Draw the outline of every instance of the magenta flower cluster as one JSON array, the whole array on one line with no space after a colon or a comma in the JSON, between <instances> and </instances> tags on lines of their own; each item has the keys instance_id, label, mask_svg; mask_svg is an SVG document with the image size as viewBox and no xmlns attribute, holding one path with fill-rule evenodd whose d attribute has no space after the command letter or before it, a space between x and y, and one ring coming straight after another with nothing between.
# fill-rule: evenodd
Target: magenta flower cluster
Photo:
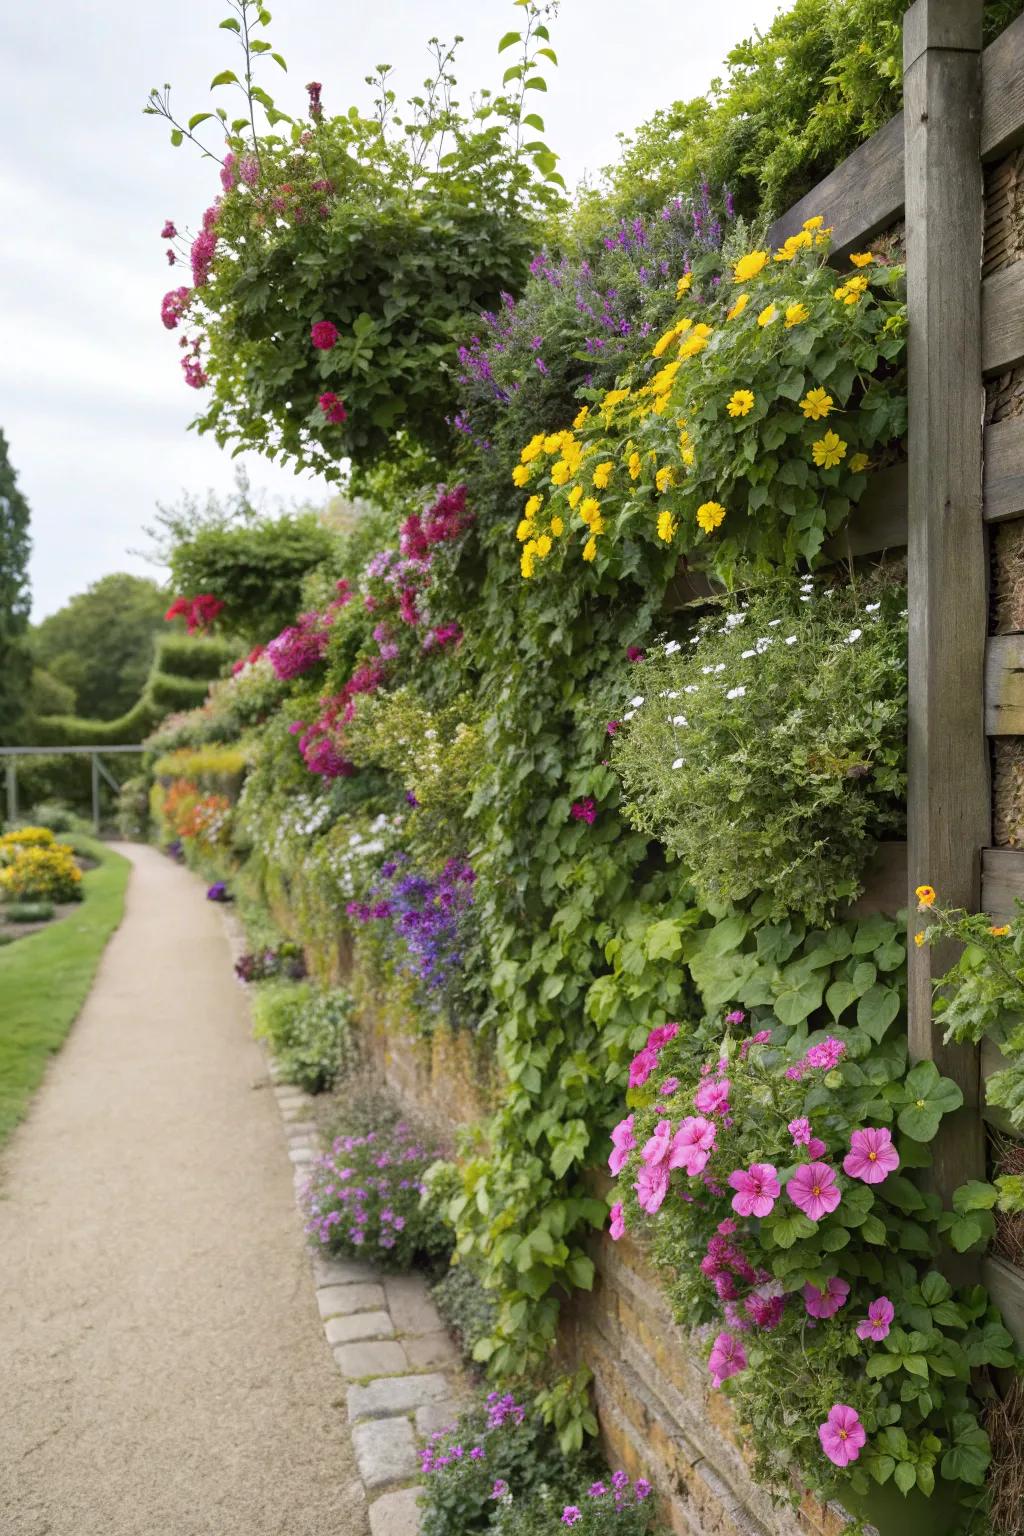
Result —
<instances>
[{"instance_id":1,"label":"magenta flower cluster","mask_svg":"<svg viewBox=\"0 0 1024 1536\"><path fill-rule=\"evenodd\" d=\"M425 1218L420 1201L427 1191L421 1175L439 1153L425 1146L408 1124L400 1123L385 1131L372 1131L362 1136L341 1136L334 1141L329 1151L315 1159L303 1195L307 1234L320 1245L333 1251L366 1253L410 1259L422 1243Z\"/></svg>"}]
</instances>

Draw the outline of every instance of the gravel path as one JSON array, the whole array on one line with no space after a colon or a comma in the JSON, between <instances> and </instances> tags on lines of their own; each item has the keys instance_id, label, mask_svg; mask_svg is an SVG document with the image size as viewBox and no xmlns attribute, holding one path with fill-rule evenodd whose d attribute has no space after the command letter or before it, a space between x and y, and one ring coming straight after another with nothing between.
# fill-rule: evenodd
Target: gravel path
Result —
<instances>
[{"instance_id":1,"label":"gravel path","mask_svg":"<svg viewBox=\"0 0 1024 1536\"><path fill-rule=\"evenodd\" d=\"M195 879L150 848L121 846L134 865L123 923L104 955L91 996L0 1165L0 1532L13 1536L365 1536L366 1513L346 1425L345 1386L325 1344L293 1197L291 1169L260 1049L249 1038L243 995L232 977L226 930Z\"/></svg>"}]
</instances>

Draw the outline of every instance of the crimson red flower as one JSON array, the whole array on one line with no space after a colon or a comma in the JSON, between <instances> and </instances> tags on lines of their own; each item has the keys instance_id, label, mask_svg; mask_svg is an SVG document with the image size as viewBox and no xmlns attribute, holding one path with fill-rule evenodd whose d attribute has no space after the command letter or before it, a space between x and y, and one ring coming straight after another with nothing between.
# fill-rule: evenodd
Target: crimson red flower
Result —
<instances>
[{"instance_id":1,"label":"crimson red flower","mask_svg":"<svg viewBox=\"0 0 1024 1536\"><path fill-rule=\"evenodd\" d=\"M312 324L310 335L313 346L319 350L329 350L333 348L339 337L339 331L332 321L320 320Z\"/></svg>"},{"instance_id":2,"label":"crimson red flower","mask_svg":"<svg viewBox=\"0 0 1024 1536\"><path fill-rule=\"evenodd\" d=\"M340 424L347 420L347 411L344 404L336 393L328 391L319 397L318 405L329 422L336 424Z\"/></svg>"}]
</instances>

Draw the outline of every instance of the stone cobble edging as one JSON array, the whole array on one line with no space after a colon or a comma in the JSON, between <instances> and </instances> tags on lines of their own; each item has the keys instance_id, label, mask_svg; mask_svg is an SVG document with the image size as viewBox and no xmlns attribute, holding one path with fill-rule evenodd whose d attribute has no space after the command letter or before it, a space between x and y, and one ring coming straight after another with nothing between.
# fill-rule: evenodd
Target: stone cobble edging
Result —
<instances>
[{"instance_id":1,"label":"stone cobble edging","mask_svg":"<svg viewBox=\"0 0 1024 1536\"><path fill-rule=\"evenodd\" d=\"M455 1422L465 1390L457 1351L429 1295L425 1279L419 1274L388 1275L368 1263L310 1254L313 1286L327 1344L348 1387L346 1400L351 1437L360 1476L359 1490L367 1501L370 1536L419 1536L419 1442ZM299 1207L316 1153L315 1099L282 1080L277 1064L264 1045L264 1057L284 1129L297 1203ZM224 913L234 958L246 949L241 927L233 913Z\"/></svg>"}]
</instances>

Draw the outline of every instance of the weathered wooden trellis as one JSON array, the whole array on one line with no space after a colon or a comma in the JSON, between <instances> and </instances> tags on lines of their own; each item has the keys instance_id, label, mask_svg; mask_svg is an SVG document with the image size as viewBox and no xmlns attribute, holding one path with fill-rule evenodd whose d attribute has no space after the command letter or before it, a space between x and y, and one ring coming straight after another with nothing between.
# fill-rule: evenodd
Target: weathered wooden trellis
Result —
<instances>
[{"instance_id":1,"label":"weathered wooden trellis","mask_svg":"<svg viewBox=\"0 0 1024 1536\"><path fill-rule=\"evenodd\" d=\"M1024 634L990 636L988 531L993 524L1024 518L1024 374L1017 395L1017 413L998 421L988 420L986 382L1024 365L1024 231L1005 216L1016 176L1011 157L1024 140L1024 17L982 49L982 0L916 0L904 20L904 109L772 226L771 240L778 244L819 212L832 227L836 261L905 219L909 332L909 422L907 463L880 472L846 533L831 546L836 558L908 548L910 698L908 836L904 887L911 912L918 883L935 885L944 904L990 911L997 920L1015 916L1014 897L1024 895L1024 849L992 846L991 742L994 737L1024 735ZM968 1178L985 1176L985 1120L995 1118L983 1101L988 1052L944 1045L931 1017L932 979L951 963L948 949L909 947L909 1031L912 1056L931 1059L964 1090L964 1108L948 1120L935 1145L934 1187L946 1197ZM984 1263L984 1277L1024 1344L1024 1274L996 1257Z\"/></svg>"},{"instance_id":2,"label":"weathered wooden trellis","mask_svg":"<svg viewBox=\"0 0 1024 1536\"><path fill-rule=\"evenodd\" d=\"M105 782L116 795L122 787L103 763L103 757L108 754L141 753L146 749L139 745L40 747L23 746L0 748L0 755L5 761L6 814L8 821L14 822L18 816L17 762L19 757L82 755L90 757L92 806L94 827L98 834L101 829L101 783Z\"/></svg>"}]
</instances>

